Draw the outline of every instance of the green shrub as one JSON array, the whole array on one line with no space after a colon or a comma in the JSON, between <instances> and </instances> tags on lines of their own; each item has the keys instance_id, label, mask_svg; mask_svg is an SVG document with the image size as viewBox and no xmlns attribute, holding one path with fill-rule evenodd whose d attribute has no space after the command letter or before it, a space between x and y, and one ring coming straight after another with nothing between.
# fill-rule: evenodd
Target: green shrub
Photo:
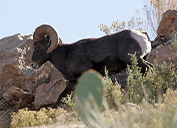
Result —
<instances>
[{"instance_id":1,"label":"green shrub","mask_svg":"<svg viewBox=\"0 0 177 128\"><path fill-rule=\"evenodd\" d=\"M127 82L127 92L126 92L128 100L131 102L136 103L141 103L141 102L143 99L152 103L159 102L158 100L160 99L163 100L162 97L163 94L167 92L165 91L169 88L173 89L174 91L177 87L177 75L175 71L176 70L173 63L168 64L165 62L158 64L156 60L154 61L153 68L150 68L148 72L144 77L142 73L141 72L141 68L137 66L137 63L136 54L130 56L132 56L132 66L128 66L128 72L127 70L128 75Z\"/></svg>"},{"instance_id":2,"label":"green shrub","mask_svg":"<svg viewBox=\"0 0 177 128\"><path fill-rule=\"evenodd\" d=\"M172 63L168 64L165 62L164 62L161 64L157 64L156 60L152 71L150 72L149 73L145 79L144 77L144 82L143 82L146 87L146 91L148 92L149 101L156 102L158 102L158 98L162 96L162 95L167 92L165 91L169 88L175 90L177 86L177 75L175 71L174 65Z\"/></svg>"},{"instance_id":3,"label":"green shrub","mask_svg":"<svg viewBox=\"0 0 177 128\"><path fill-rule=\"evenodd\" d=\"M116 102L119 101L120 103L124 103L125 102L125 98L122 93L121 89L121 85L116 81L114 85L111 79L108 75L108 71L105 66L105 78L104 76L105 85L106 85L104 89L105 93L105 97L108 104L110 108L115 108L116 106Z\"/></svg>"},{"instance_id":4,"label":"green shrub","mask_svg":"<svg viewBox=\"0 0 177 128\"><path fill-rule=\"evenodd\" d=\"M136 56L136 52L134 55L130 55L131 57L132 64L130 67L128 64L127 68L128 66L127 75L128 73L127 83L127 89L126 94L129 101L135 103L140 103L144 97L144 91L143 80L143 76L142 78L143 74L141 72L141 68L136 65L138 65Z\"/></svg>"}]
</instances>

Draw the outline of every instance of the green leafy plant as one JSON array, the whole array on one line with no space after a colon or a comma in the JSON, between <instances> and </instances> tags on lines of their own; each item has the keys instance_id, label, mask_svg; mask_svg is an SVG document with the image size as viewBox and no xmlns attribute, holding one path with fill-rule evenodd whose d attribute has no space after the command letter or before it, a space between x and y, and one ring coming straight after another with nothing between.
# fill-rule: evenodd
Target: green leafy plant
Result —
<instances>
[{"instance_id":1,"label":"green leafy plant","mask_svg":"<svg viewBox=\"0 0 177 128\"><path fill-rule=\"evenodd\" d=\"M146 85L146 89L149 93L149 97L151 101L156 102L158 101L159 96L161 96L165 93L168 88L175 90L176 89L177 79L177 78L174 66L172 63L168 64L165 62L164 62L161 64L157 64L157 62L155 61L153 69L153 71L147 75L147 76L144 80L144 85Z\"/></svg>"},{"instance_id":2,"label":"green leafy plant","mask_svg":"<svg viewBox=\"0 0 177 128\"><path fill-rule=\"evenodd\" d=\"M153 68L150 68L148 72L145 77L141 72L141 69L137 66L138 62L137 64L136 54L132 55L130 56L132 56L131 61L132 59L132 65L128 67L127 74L128 72L127 85L127 89L126 94L129 101L135 103L141 103L142 100L145 100L152 103L160 102L159 100L163 101L163 94L167 92L165 91L169 88L175 90L177 87L177 77L176 70L174 64L170 63L168 64L165 62L158 64L156 60L154 61Z\"/></svg>"},{"instance_id":3,"label":"green leafy plant","mask_svg":"<svg viewBox=\"0 0 177 128\"><path fill-rule=\"evenodd\" d=\"M144 94L144 89L143 80L143 76L142 78L143 74L141 72L141 68L137 66L138 64L136 56L136 52L135 54L131 55L133 54L130 54L132 63L130 67L128 64L128 68L127 73L128 73L127 84L127 89L126 94L129 101L135 103L140 103L142 101Z\"/></svg>"},{"instance_id":4,"label":"green leafy plant","mask_svg":"<svg viewBox=\"0 0 177 128\"><path fill-rule=\"evenodd\" d=\"M105 75L104 79L105 85L104 92L105 90L105 94L104 98L105 97L108 104L110 108L116 108L116 103L119 99L119 102L123 103L125 102L125 98L122 94L121 86L117 81L117 79L115 83L114 84L108 74L108 71L105 66Z\"/></svg>"}]
</instances>

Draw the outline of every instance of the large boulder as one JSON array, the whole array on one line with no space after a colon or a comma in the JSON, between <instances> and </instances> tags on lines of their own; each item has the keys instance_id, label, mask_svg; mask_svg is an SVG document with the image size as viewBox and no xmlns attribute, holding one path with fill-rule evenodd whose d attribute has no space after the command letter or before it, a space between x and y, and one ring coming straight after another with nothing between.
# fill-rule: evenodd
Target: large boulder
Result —
<instances>
[{"instance_id":1,"label":"large boulder","mask_svg":"<svg viewBox=\"0 0 177 128\"><path fill-rule=\"evenodd\" d=\"M2 97L3 93L8 89L13 86L14 86L24 91L26 91L30 93L35 95L36 89L38 86L52 82L57 80L63 78L63 75L49 62L45 63L39 70L35 70L31 68L30 63L31 65L32 60L31 60L34 49L33 45L34 45L33 39L33 35L26 36L19 34L15 34L15 35L1 39L0 42L0 97Z\"/></svg>"},{"instance_id":2,"label":"large boulder","mask_svg":"<svg viewBox=\"0 0 177 128\"><path fill-rule=\"evenodd\" d=\"M170 34L175 30L177 29L177 10L168 10L162 15L162 19L159 25L157 32L158 35L163 37L165 38L169 38Z\"/></svg>"},{"instance_id":3,"label":"large boulder","mask_svg":"<svg viewBox=\"0 0 177 128\"><path fill-rule=\"evenodd\" d=\"M64 90L66 87L67 83L65 79L61 79L53 81L48 84L44 84L40 86L36 89L36 93L34 102L34 106L36 110L37 110L42 107L45 106L49 106L53 107L53 106L56 102L59 96Z\"/></svg>"},{"instance_id":4,"label":"large boulder","mask_svg":"<svg viewBox=\"0 0 177 128\"><path fill-rule=\"evenodd\" d=\"M148 61L152 63L153 63L155 59L157 59L157 63L163 63L163 61L164 61L169 64L170 63L172 62L173 64L175 61L174 51L173 44L168 44L170 45L158 46L157 48L153 49L151 53L150 54L149 60Z\"/></svg>"}]
</instances>

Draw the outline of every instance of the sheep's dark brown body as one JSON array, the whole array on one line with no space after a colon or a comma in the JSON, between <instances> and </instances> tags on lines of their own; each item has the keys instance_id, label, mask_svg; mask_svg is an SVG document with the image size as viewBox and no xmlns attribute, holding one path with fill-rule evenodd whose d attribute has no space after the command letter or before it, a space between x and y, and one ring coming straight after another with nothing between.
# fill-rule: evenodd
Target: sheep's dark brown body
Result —
<instances>
[{"instance_id":1,"label":"sheep's dark brown body","mask_svg":"<svg viewBox=\"0 0 177 128\"><path fill-rule=\"evenodd\" d=\"M126 68L126 64L131 64L130 57L127 53L134 54L136 51L136 55L138 60L138 66L142 67L142 72L146 72L144 71L149 67L145 64L152 65L143 59L146 54L150 52L151 48L150 43L148 40L147 36L143 34L133 30L125 30L120 32L99 38L89 39L84 39L79 41L72 44L65 44L61 43L51 52L47 54L47 50L50 45L50 39L46 37L41 41L34 42L34 53L32 59L34 63L32 67L40 67L44 63L49 60L64 76L70 82L64 91L59 97L55 107L59 105L61 98L67 94L72 88L76 82L79 76L85 71L89 69L94 69L104 75L105 66L111 74L117 73Z\"/></svg>"}]
</instances>

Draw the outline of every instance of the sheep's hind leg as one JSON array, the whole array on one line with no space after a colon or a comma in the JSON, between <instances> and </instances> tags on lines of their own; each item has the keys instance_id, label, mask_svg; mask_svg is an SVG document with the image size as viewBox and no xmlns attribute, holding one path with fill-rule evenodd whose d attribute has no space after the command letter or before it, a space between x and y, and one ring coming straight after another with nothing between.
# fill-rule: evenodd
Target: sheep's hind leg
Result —
<instances>
[{"instance_id":1,"label":"sheep's hind leg","mask_svg":"<svg viewBox=\"0 0 177 128\"><path fill-rule=\"evenodd\" d=\"M139 57L138 59L137 57L138 61L138 66L141 67L141 71L144 75L147 70L148 72L149 67L153 67L153 65L149 62L148 62L143 59Z\"/></svg>"},{"instance_id":2,"label":"sheep's hind leg","mask_svg":"<svg viewBox=\"0 0 177 128\"><path fill-rule=\"evenodd\" d=\"M146 61L140 57L136 56L138 60L138 66L141 67L141 71L144 75L146 71L147 70L149 69L149 66L153 67L152 64ZM121 60L125 62L127 64L131 65L132 64L131 57L132 56L128 55L121 58Z\"/></svg>"}]
</instances>

